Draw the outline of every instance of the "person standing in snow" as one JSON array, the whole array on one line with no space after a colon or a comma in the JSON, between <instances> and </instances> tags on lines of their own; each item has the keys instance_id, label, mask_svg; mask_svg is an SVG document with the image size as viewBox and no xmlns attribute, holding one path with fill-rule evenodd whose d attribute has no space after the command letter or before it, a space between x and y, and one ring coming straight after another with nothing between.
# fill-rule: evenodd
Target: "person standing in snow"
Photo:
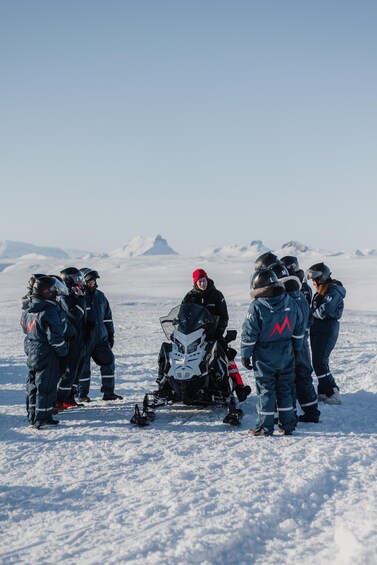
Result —
<instances>
[{"instance_id":1,"label":"person standing in snow","mask_svg":"<svg viewBox=\"0 0 377 565\"><path fill-rule=\"evenodd\" d=\"M102 382L101 391L103 394L103 400L107 401L114 400L120 400L124 398L114 392L115 380L115 359L112 350L114 343L114 327L110 305L104 293L98 289L97 281L100 277L97 271L88 267L80 269L84 277L86 288L85 298L86 300L86 319L84 335L84 342L85 342L78 372L79 376L78 391L78 396L79 402L90 402L89 393L91 374L91 358L100 368L101 378Z\"/></svg>"},{"instance_id":2,"label":"person standing in snow","mask_svg":"<svg viewBox=\"0 0 377 565\"><path fill-rule=\"evenodd\" d=\"M339 388L331 372L329 365L329 359L338 339L340 326L339 321L343 314L346 291L343 285L340 281L331 278L331 272L328 266L322 262L312 265L306 272L307 279L312 281L315 292L312 301L313 324L310 329L310 339L313 367L318 380L318 400L334 406L341 404Z\"/></svg>"},{"instance_id":3,"label":"person standing in snow","mask_svg":"<svg viewBox=\"0 0 377 565\"><path fill-rule=\"evenodd\" d=\"M318 402L317 393L314 387L312 375L313 369L311 361L309 343L309 327L311 323L310 308L305 295L301 287L301 282L298 276L296 276L297 271L291 267L291 272L282 262L278 262L271 265L270 268L284 285L287 294L293 298L299 307L304 323L305 333L301 350L295 361L295 378L293 392L293 405L295 409L297 399L304 413L298 416L298 421L305 422L318 423L320 414L318 407Z\"/></svg>"},{"instance_id":4,"label":"person standing in snow","mask_svg":"<svg viewBox=\"0 0 377 565\"><path fill-rule=\"evenodd\" d=\"M68 289L68 295L60 297L60 302L69 321L75 329L75 333L69 341L68 352L68 363L66 371L61 375L58 385L56 407L60 411L78 406L75 400L75 390L77 385L78 369L83 347L83 341L86 312L86 303L84 289L84 279L82 273L75 267L69 267L64 269L60 273L61 277Z\"/></svg>"},{"instance_id":5,"label":"person standing in snow","mask_svg":"<svg viewBox=\"0 0 377 565\"><path fill-rule=\"evenodd\" d=\"M305 328L303 318L295 301L285 291L284 285L279 281L275 273L270 269L261 268L254 273L251 280L251 295L252 301L242 327L241 342L242 365L249 370L254 369L258 403L257 407L258 413L256 427L248 432L255 436L272 436L274 429L275 406L277 405L279 417L279 432L285 435L291 435L296 425L296 417L293 406L292 390L294 386L295 370L295 360L298 356L302 346Z\"/></svg>"},{"instance_id":6,"label":"person standing in snow","mask_svg":"<svg viewBox=\"0 0 377 565\"><path fill-rule=\"evenodd\" d=\"M59 420L55 420L52 416L56 399L57 385L59 373L66 368L68 351L66 342L64 338L65 324L61 316L56 300L58 292L56 278L48 276L40 276L33 284L29 305L23 309L21 320L21 326L26 336L25 350L28 356L27 364L29 369L27 384L27 406L29 425L37 429L59 424Z\"/></svg>"}]
</instances>

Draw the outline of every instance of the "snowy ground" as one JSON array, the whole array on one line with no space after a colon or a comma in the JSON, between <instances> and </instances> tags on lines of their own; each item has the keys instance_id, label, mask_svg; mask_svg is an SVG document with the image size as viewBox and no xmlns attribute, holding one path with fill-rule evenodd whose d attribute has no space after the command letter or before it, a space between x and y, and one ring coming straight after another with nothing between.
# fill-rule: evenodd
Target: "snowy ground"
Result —
<instances>
[{"instance_id":1,"label":"snowy ground","mask_svg":"<svg viewBox=\"0 0 377 565\"><path fill-rule=\"evenodd\" d=\"M59 272L57 262L25 264L6 269L0 275L1 356L0 373L1 494L0 499L0 564L116 564L120 563L229 565L290 563L371 565L377 563L377 356L377 308L375 288L377 259L366 260L330 258L334 272L344 283L349 293L339 341L331 364L342 394L343 406L323 406L320 424L300 424L292 437L253 438L246 433L255 422L255 393L244 404L245 417L240 428L230 428L222 424L224 409L162 408L150 428L136 429L129 423L134 403L142 400L143 392L154 388L157 355L163 336L158 319L172 308L191 286L190 273L196 266L204 266L228 299L232 327L239 330L248 305L248 280L251 268L249 263L211 263L171 257L129 261L121 266L99 262L101 287L111 299L116 329L117 392L124 394L124 401L105 403L100 400L98 369L94 368L91 395L95 403L63 414L60 427L37 432L28 429L24 409L25 361L19 324L19 299L32 272ZM243 373L245 379L254 389L252 375Z\"/></svg>"}]
</instances>

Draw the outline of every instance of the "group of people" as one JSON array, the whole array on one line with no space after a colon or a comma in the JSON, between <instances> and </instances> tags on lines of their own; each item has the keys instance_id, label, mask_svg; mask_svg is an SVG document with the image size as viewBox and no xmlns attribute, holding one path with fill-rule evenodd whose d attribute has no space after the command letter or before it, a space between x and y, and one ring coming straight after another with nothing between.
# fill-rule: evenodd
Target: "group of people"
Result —
<instances>
[{"instance_id":1,"label":"group of people","mask_svg":"<svg viewBox=\"0 0 377 565\"><path fill-rule=\"evenodd\" d=\"M114 342L114 327L110 305L104 293L98 289L97 281L100 277L96 269L69 267L62 270L59 275L33 274L28 282L28 291L22 300L21 326L25 334L24 347L27 356L28 374L26 390L26 403L29 425L37 429L59 424L59 420L53 417L56 413L90 402L89 393L91 374L91 358L100 368L102 384L103 401L123 399L114 392L115 380L115 361L112 349Z\"/></svg>"},{"instance_id":2,"label":"group of people","mask_svg":"<svg viewBox=\"0 0 377 565\"><path fill-rule=\"evenodd\" d=\"M257 424L250 432L253 436L272 436L276 422L279 433L291 435L298 421L319 423L318 401L334 405L341 404L339 388L330 370L329 359L339 334L339 321L343 312L346 290L341 282L332 278L330 268L322 262L312 265L305 274L300 268L296 257L288 256L280 258L268 251L256 260L254 273L251 279L251 303L242 327L241 344L242 365L249 370L254 369L257 398ZM318 379L318 391L313 386L312 367ZM300 404L303 414L297 417L296 400ZM313 283L314 296L305 278Z\"/></svg>"},{"instance_id":3,"label":"group of people","mask_svg":"<svg viewBox=\"0 0 377 565\"><path fill-rule=\"evenodd\" d=\"M339 388L329 368L329 358L339 335L339 320L342 316L346 291L341 282L331 277L330 269L323 263L316 263L304 273L295 256L278 257L270 251L255 260L255 272L251 278L251 303L242 327L241 342L241 361L246 370L254 370L257 399L257 424L250 432L253 436L271 436L277 423L280 434L291 435L298 421L318 423L320 414L318 403L341 404ZM58 275L33 274L28 283L28 293L23 299L21 325L25 334L25 352L28 356L27 409L29 424L37 429L58 424L54 414L90 401L89 394L92 358L100 368L102 383L101 391L105 401L123 399L114 390L115 359L112 350L114 343L114 327L110 305L105 295L98 288L97 281L100 277L95 269L68 267ZM193 288L183 297L182 304L193 303L206 307L210 313L219 318L215 338L226 353L228 362L228 373L239 401L244 401L251 392L250 386L244 383L235 361L236 351L227 345L224 335L229 319L227 306L224 296L202 268L193 271ZM161 392L167 392L169 385L165 373L167 351L164 343L158 357L159 374L157 380ZM312 376L313 368L318 380L318 389L315 390ZM297 416L297 401L303 413ZM314 295L308 281L313 283Z\"/></svg>"}]
</instances>

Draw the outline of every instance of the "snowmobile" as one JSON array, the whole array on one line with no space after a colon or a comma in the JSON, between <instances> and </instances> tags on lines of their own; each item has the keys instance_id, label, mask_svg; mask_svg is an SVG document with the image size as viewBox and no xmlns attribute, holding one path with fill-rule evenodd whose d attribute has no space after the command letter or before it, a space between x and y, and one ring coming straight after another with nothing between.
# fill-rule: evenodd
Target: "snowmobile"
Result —
<instances>
[{"instance_id":1,"label":"snowmobile","mask_svg":"<svg viewBox=\"0 0 377 565\"><path fill-rule=\"evenodd\" d=\"M157 380L159 387L155 392L145 394L141 411L137 403L131 422L139 426L147 426L155 417L155 409L168 404L181 403L188 406L201 406L218 405L227 407L228 411L222 422L235 426L239 425L243 414L241 409L236 407L233 381L229 378L227 353L215 337L219 317L212 314L205 307L195 304L182 304L172 309L168 315L160 318L160 323L168 341L162 344L159 356L159 376ZM225 339L225 346L236 338L237 334L236 330L228 330Z\"/></svg>"}]
</instances>

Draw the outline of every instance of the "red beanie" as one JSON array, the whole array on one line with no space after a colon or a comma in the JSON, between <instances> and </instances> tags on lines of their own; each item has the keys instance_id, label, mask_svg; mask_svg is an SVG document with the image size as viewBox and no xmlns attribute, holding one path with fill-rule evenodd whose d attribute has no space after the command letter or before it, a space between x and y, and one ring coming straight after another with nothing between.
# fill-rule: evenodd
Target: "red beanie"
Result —
<instances>
[{"instance_id":1,"label":"red beanie","mask_svg":"<svg viewBox=\"0 0 377 565\"><path fill-rule=\"evenodd\" d=\"M195 284L199 279L204 278L208 279L208 276L206 272L202 269L196 269L192 274L193 280Z\"/></svg>"}]
</instances>

